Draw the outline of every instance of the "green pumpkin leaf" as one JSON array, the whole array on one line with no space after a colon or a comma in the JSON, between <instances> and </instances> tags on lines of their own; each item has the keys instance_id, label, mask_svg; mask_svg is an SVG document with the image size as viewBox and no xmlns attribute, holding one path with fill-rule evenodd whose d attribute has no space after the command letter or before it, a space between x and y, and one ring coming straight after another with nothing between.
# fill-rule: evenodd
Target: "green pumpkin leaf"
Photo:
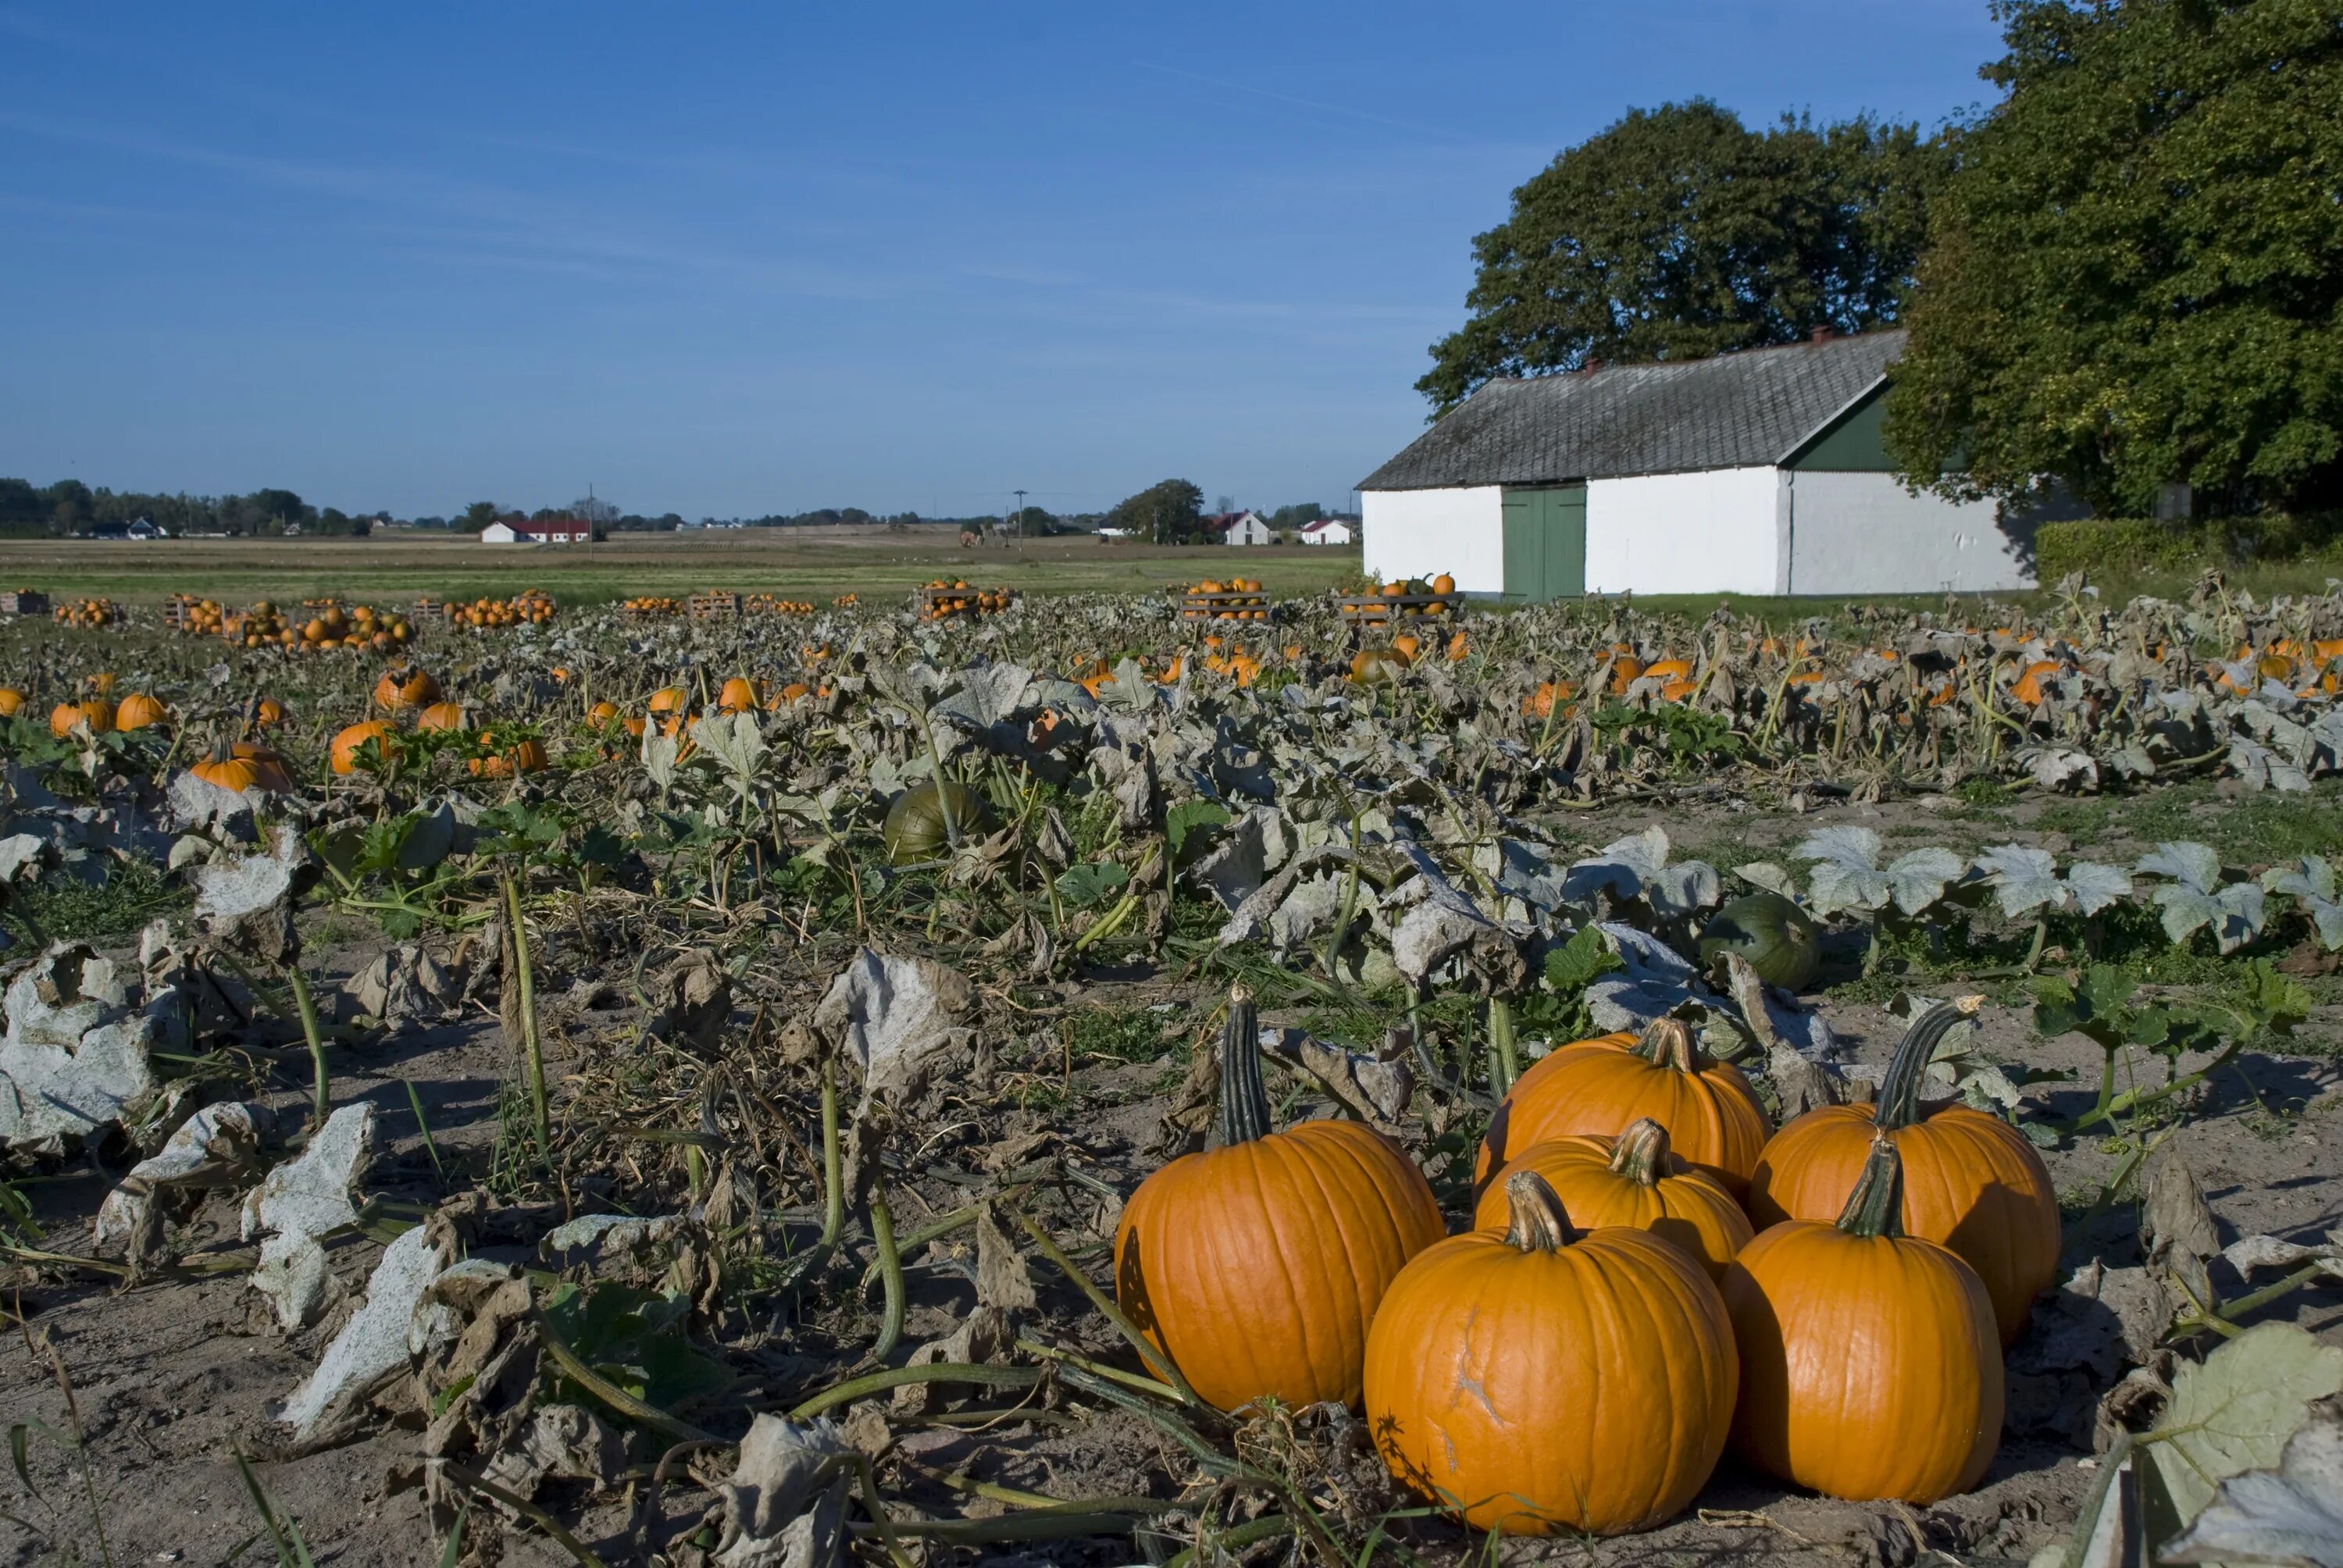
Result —
<instances>
[{"instance_id":1,"label":"green pumpkin leaf","mask_svg":"<svg viewBox=\"0 0 2343 1568\"><path fill-rule=\"evenodd\" d=\"M1129 869L1119 863L1111 861L1071 866L1055 879L1055 887L1067 903L1077 909L1095 907L1121 891L1130 879Z\"/></svg>"},{"instance_id":2,"label":"green pumpkin leaf","mask_svg":"<svg viewBox=\"0 0 2343 1568\"><path fill-rule=\"evenodd\" d=\"M1231 820L1231 814L1224 807L1213 802L1199 799L1182 802L1167 811L1165 829L1169 848L1175 861L1184 858L1186 843L1192 835L1223 826Z\"/></svg>"}]
</instances>

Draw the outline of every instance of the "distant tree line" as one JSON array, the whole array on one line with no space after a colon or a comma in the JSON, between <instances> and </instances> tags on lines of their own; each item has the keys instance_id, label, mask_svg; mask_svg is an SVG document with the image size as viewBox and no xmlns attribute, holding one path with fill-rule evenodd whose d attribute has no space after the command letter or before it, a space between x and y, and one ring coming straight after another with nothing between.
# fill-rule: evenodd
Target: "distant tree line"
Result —
<instances>
[{"instance_id":1,"label":"distant tree line","mask_svg":"<svg viewBox=\"0 0 2343 1568\"><path fill-rule=\"evenodd\" d=\"M1493 377L1567 373L1598 364L1684 359L1896 325L1910 330L1887 414L1887 447L1907 483L1959 497L2026 498L2054 480L2103 509L2144 516L2175 485L2214 511L2343 508L2343 31L2331 0L1996 0L2006 53L1979 70L2001 99L1933 133L1864 116L1821 126L1800 116L1755 130L1705 99L1638 110L1560 156L1515 190L1506 220L1473 239L1477 267L1463 327L1432 346L1433 367L1417 384L1439 418Z\"/></svg>"},{"instance_id":2,"label":"distant tree line","mask_svg":"<svg viewBox=\"0 0 2343 1568\"><path fill-rule=\"evenodd\" d=\"M96 530L111 531L145 519L171 534L361 536L389 518L387 513L351 515L335 508L316 508L287 488L262 488L246 495L152 494L90 487L77 479L65 479L40 487L22 478L0 477L0 533L11 537L70 537Z\"/></svg>"}]
</instances>

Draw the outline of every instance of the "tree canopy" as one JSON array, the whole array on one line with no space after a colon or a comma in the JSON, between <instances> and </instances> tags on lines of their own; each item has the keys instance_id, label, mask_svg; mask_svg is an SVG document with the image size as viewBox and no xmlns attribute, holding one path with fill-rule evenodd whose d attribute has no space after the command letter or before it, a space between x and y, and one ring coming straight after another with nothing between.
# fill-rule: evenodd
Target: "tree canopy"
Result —
<instances>
[{"instance_id":1,"label":"tree canopy","mask_svg":"<svg viewBox=\"0 0 2343 1568\"><path fill-rule=\"evenodd\" d=\"M1924 237L1927 205L1948 167L1946 147L1916 127L1860 117L1818 129L1795 116L1756 133L1715 103L1696 100L1635 112L1563 155L1514 192L1510 217L1473 240L1477 266L1464 327L1432 347L1435 367L1416 384L1443 414L1492 377L1574 371L1588 362L1678 359L1797 340L1821 327L1852 333L1895 321Z\"/></svg>"},{"instance_id":2,"label":"tree canopy","mask_svg":"<svg viewBox=\"0 0 2343 1568\"><path fill-rule=\"evenodd\" d=\"M1193 542L1202 537L1202 491L1192 482L1175 478L1164 480L1118 503L1108 515L1108 524L1159 544L1175 545Z\"/></svg>"},{"instance_id":3,"label":"tree canopy","mask_svg":"<svg viewBox=\"0 0 2343 1568\"><path fill-rule=\"evenodd\" d=\"M2343 32L2333 0L2004 0L2006 55L1982 73L2007 95L1958 137L1959 168L1936 202L1887 422L1888 442L1909 478L1958 495L2026 495L2043 475L2065 477L2097 506L2145 512L2165 483L2187 482L2230 510L2265 501L2303 508L2343 504Z\"/></svg>"}]
</instances>

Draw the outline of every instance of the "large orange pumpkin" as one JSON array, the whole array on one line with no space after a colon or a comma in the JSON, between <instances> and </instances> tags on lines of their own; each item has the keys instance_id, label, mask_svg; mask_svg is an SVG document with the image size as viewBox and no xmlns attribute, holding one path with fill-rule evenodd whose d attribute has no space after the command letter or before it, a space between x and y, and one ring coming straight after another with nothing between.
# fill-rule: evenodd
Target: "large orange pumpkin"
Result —
<instances>
[{"instance_id":1,"label":"large orange pumpkin","mask_svg":"<svg viewBox=\"0 0 2343 1568\"><path fill-rule=\"evenodd\" d=\"M377 683L373 695L376 706L393 711L427 706L437 702L443 694L438 682L426 671L410 669L387 670Z\"/></svg>"},{"instance_id":2,"label":"large orange pumpkin","mask_svg":"<svg viewBox=\"0 0 2343 1568\"><path fill-rule=\"evenodd\" d=\"M1617 1533L1652 1527L1681 1511L1704 1485L1726 1441L1738 1379L1735 1346L1719 1291L1683 1251L1643 1230L1616 1226L1577 1232L1553 1188L1534 1171L1511 1175L1504 1189L1511 1225L1445 1240L1417 1257L1387 1291L1369 1338L1363 1392L1368 1428L1393 1474L1473 1527L1513 1534Z\"/></svg>"},{"instance_id":3,"label":"large orange pumpkin","mask_svg":"<svg viewBox=\"0 0 2343 1568\"><path fill-rule=\"evenodd\" d=\"M1896 1499L1922 1507L1976 1485L1991 1463L2004 1415L2003 1368L1992 1303L1978 1275L1958 1255L1933 1241L1900 1234L1903 1171L1895 1141L1883 1132L1873 1139L1861 1173L1836 1224L1792 1220L1765 1230L1735 1259L1722 1285L1741 1353L1741 1390L1733 1432L1734 1446L1748 1462L1795 1483L1849 1501Z\"/></svg>"},{"instance_id":4,"label":"large orange pumpkin","mask_svg":"<svg viewBox=\"0 0 2343 1568\"><path fill-rule=\"evenodd\" d=\"M733 677L725 681L719 690L718 705L720 713L733 714L752 710L759 704L755 684L744 677Z\"/></svg>"},{"instance_id":5,"label":"large orange pumpkin","mask_svg":"<svg viewBox=\"0 0 2343 1568\"><path fill-rule=\"evenodd\" d=\"M163 723L168 718L164 705L150 694L134 693L124 698L118 705L113 717L116 729L133 731Z\"/></svg>"},{"instance_id":6,"label":"large orange pumpkin","mask_svg":"<svg viewBox=\"0 0 2343 1568\"><path fill-rule=\"evenodd\" d=\"M1641 1117L1614 1140L1584 1136L1548 1141L1524 1149L1483 1191L1474 1215L1475 1229L1502 1228L1510 1211L1505 1184L1513 1173L1533 1171L1551 1185L1573 1220L1588 1228L1624 1226L1649 1231L1683 1248L1715 1281L1755 1232L1735 1198L1711 1173L1690 1166L1671 1151L1667 1131L1654 1120Z\"/></svg>"},{"instance_id":7,"label":"large orange pumpkin","mask_svg":"<svg viewBox=\"0 0 2343 1568\"><path fill-rule=\"evenodd\" d=\"M334 774L346 777L357 770L359 751L368 741L379 739L387 745L393 733L388 725L380 720L369 720L346 727L335 736L330 745L329 764Z\"/></svg>"},{"instance_id":8,"label":"large orange pumpkin","mask_svg":"<svg viewBox=\"0 0 2343 1568\"><path fill-rule=\"evenodd\" d=\"M1638 1118L1650 1117L1667 1131L1674 1153L1716 1176L1735 1197L1745 1192L1769 1130L1765 1114L1741 1072L1704 1054L1683 1020L1664 1016L1648 1026L1640 1039L1624 1032L1565 1045L1533 1065L1513 1087L1493 1119L1476 1165L1476 1181L1484 1184L1510 1158L1509 1151L1555 1138L1577 1135L1616 1136Z\"/></svg>"},{"instance_id":9,"label":"large orange pumpkin","mask_svg":"<svg viewBox=\"0 0 2343 1568\"><path fill-rule=\"evenodd\" d=\"M12 688L0 688L0 718L12 717L17 715L26 699L25 692Z\"/></svg>"},{"instance_id":10,"label":"large orange pumpkin","mask_svg":"<svg viewBox=\"0 0 2343 1568\"><path fill-rule=\"evenodd\" d=\"M1907 1030L1884 1078L1876 1104L1823 1107L1798 1117L1774 1136L1758 1160L1749 1192L1750 1215L1761 1228L1787 1220L1829 1220L1866 1161L1875 1131L1891 1135L1906 1169L1901 1224L1908 1234L1946 1245L1976 1271L1992 1299L2001 1343L2012 1344L2027 1325L2035 1298L2056 1282L2063 1229L2057 1200L2046 1166L2025 1137L2006 1121L1956 1102L1923 1111L1919 1098L1929 1061L1948 1030L1974 1013L1980 999L1969 998L1933 1009Z\"/></svg>"},{"instance_id":11,"label":"large orange pumpkin","mask_svg":"<svg viewBox=\"0 0 2343 1568\"><path fill-rule=\"evenodd\" d=\"M1368 1328L1388 1285L1411 1257L1440 1238L1445 1227L1424 1177L1391 1141L1362 1122L1327 1120L1273 1132L1260 1070L1257 1013L1250 991L1233 988L1221 1048L1219 1148L1181 1157L1149 1177L1125 1203L1114 1242L1116 1296L1121 1309L1175 1363L1201 1397L1227 1411L1272 1396L1291 1406L1359 1401Z\"/></svg>"},{"instance_id":12,"label":"large orange pumpkin","mask_svg":"<svg viewBox=\"0 0 2343 1568\"><path fill-rule=\"evenodd\" d=\"M111 702L99 699L73 703L59 704L53 710L50 722L53 736L61 739L71 735L78 729L85 728L93 735L107 733L112 729L113 708Z\"/></svg>"},{"instance_id":13,"label":"large orange pumpkin","mask_svg":"<svg viewBox=\"0 0 2343 1568\"><path fill-rule=\"evenodd\" d=\"M460 732L468 727L461 703L443 701L427 705L418 713L417 720L418 729L426 731Z\"/></svg>"}]
</instances>

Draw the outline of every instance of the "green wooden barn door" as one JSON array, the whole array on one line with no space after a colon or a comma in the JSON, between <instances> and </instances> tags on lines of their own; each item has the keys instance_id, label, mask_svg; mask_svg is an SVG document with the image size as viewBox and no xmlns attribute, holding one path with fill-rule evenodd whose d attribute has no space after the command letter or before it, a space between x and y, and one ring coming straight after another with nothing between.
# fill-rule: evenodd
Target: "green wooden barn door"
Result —
<instances>
[{"instance_id":1,"label":"green wooden barn door","mask_svg":"<svg viewBox=\"0 0 2343 1568\"><path fill-rule=\"evenodd\" d=\"M1506 489L1503 498L1503 590L1506 598L1534 602L1583 595L1584 588L1586 491L1584 485L1551 487Z\"/></svg>"}]
</instances>

